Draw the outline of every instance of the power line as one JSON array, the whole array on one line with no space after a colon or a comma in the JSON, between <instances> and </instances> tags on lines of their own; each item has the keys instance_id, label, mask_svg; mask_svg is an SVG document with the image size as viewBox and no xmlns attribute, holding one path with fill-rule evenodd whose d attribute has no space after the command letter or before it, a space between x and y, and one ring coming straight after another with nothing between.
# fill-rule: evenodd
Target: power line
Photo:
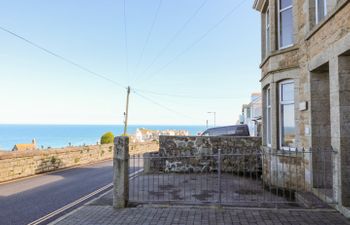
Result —
<instances>
[{"instance_id":1,"label":"power line","mask_svg":"<svg viewBox=\"0 0 350 225\"><path fill-rule=\"evenodd\" d=\"M170 108L159 103L150 98L147 97L139 93L134 90L133 91L135 94L136 95L152 103L153 104L158 106L174 114L176 114L187 118L192 120L196 120L199 118L195 118L179 112Z\"/></svg>"},{"instance_id":2,"label":"power line","mask_svg":"<svg viewBox=\"0 0 350 225\"><path fill-rule=\"evenodd\" d=\"M86 72L95 76L103 79L120 87L126 88L125 86L120 83L113 80L105 76L95 72L71 60L52 51L34 42L29 40L30 39L24 38L24 37L9 30L1 26L0 25L0 30L1 30L27 43L32 46L37 48L63 61L80 69Z\"/></svg>"},{"instance_id":3,"label":"power line","mask_svg":"<svg viewBox=\"0 0 350 225\"><path fill-rule=\"evenodd\" d=\"M140 89L136 89L134 88L133 90L140 92L146 93L154 95L170 97L179 98L196 99L225 99L229 100L238 99L247 99L244 97L236 97L218 96L206 96L208 97L202 96L198 96L184 95L170 94L166 93L162 93L146 90Z\"/></svg>"},{"instance_id":4,"label":"power line","mask_svg":"<svg viewBox=\"0 0 350 225\"><path fill-rule=\"evenodd\" d=\"M146 68L142 73L143 74L145 74L153 65L165 52L178 37L186 28L190 23L197 15L200 11L206 4L208 1L209 0L204 0L202 3L194 12L185 22L175 33L170 39L164 47L158 53L153 59L152 61ZM137 81L136 79L135 81Z\"/></svg>"},{"instance_id":5,"label":"power line","mask_svg":"<svg viewBox=\"0 0 350 225\"><path fill-rule=\"evenodd\" d=\"M156 12L153 19L150 29L148 33L144 44L139 58L135 68L135 71L137 71L142 60L144 55L145 50L148 44L152 33L158 17L162 3L163 0L159 0L158 6L156 10Z\"/></svg>"},{"instance_id":6,"label":"power line","mask_svg":"<svg viewBox=\"0 0 350 225\"><path fill-rule=\"evenodd\" d=\"M125 49L126 65L126 69L128 80L128 84L130 80L129 68L129 64L128 47L128 40L127 29L126 12L126 0L124 0L123 3L123 16L124 32L124 41Z\"/></svg>"},{"instance_id":7,"label":"power line","mask_svg":"<svg viewBox=\"0 0 350 225\"><path fill-rule=\"evenodd\" d=\"M185 49L174 57L159 69L152 73L149 73L147 79L148 81L156 75L165 69L180 57L186 53L194 47L201 41L209 34L214 30L238 9L242 4L248 0L243 0L237 5L227 13L216 23L202 35L193 42Z\"/></svg>"}]
</instances>

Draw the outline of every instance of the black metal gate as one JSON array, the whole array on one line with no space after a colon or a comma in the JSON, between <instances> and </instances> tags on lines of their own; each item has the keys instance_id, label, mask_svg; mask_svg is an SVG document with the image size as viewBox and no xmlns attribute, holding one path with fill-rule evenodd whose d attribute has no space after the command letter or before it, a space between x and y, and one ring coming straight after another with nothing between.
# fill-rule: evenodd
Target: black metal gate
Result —
<instances>
[{"instance_id":1,"label":"black metal gate","mask_svg":"<svg viewBox=\"0 0 350 225\"><path fill-rule=\"evenodd\" d=\"M183 204L209 204L220 205L262 207L328 207L320 198L329 202L334 200L321 191L322 188L315 188L314 183L326 183L326 168L319 172L318 182L306 179L308 171L314 169L309 165L313 165L312 151L299 150L275 151L271 150L263 151L227 153L219 149L213 154L183 155L160 156L157 152L131 156L129 161L131 170L141 172L136 176L131 178L129 184L129 202L142 203ZM329 158L324 157L320 154L318 158L320 168L328 163ZM333 151L328 152L332 155Z\"/></svg>"}]
</instances>

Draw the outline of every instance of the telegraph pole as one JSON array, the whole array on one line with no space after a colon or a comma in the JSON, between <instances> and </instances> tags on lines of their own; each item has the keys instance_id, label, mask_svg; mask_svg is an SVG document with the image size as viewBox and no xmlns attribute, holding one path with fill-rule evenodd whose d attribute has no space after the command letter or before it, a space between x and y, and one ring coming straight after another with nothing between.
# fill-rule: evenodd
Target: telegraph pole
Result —
<instances>
[{"instance_id":1,"label":"telegraph pole","mask_svg":"<svg viewBox=\"0 0 350 225\"><path fill-rule=\"evenodd\" d=\"M126 107L125 115L124 128L124 136L126 136L127 132L128 120L128 116L129 100L130 90L130 86L128 86L127 88L127 92Z\"/></svg>"}]
</instances>

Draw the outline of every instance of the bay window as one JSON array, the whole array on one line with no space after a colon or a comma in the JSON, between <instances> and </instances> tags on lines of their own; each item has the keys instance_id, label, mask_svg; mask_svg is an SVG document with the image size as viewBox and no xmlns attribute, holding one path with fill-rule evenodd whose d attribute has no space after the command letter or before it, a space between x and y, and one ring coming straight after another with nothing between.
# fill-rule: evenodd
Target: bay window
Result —
<instances>
[{"instance_id":1,"label":"bay window","mask_svg":"<svg viewBox=\"0 0 350 225\"><path fill-rule=\"evenodd\" d=\"M283 149L291 149L295 148L295 124L294 89L294 82L291 80L287 80L280 83L279 86L279 125L280 147Z\"/></svg>"},{"instance_id":2,"label":"bay window","mask_svg":"<svg viewBox=\"0 0 350 225\"><path fill-rule=\"evenodd\" d=\"M278 9L278 35L279 47L280 49L288 47L292 45L293 43L293 11L292 0L279 0Z\"/></svg>"}]
</instances>

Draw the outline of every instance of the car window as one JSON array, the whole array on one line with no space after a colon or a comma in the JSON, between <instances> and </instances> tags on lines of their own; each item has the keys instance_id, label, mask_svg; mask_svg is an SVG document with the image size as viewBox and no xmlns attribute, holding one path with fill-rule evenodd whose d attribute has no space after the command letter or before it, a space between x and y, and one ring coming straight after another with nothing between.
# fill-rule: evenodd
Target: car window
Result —
<instances>
[{"instance_id":1,"label":"car window","mask_svg":"<svg viewBox=\"0 0 350 225\"><path fill-rule=\"evenodd\" d=\"M234 135L236 132L236 127L234 126L229 126L231 127L227 127L227 134L230 135Z\"/></svg>"},{"instance_id":2,"label":"car window","mask_svg":"<svg viewBox=\"0 0 350 225\"><path fill-rule=\"evenodd\" d=\"M226 135L227 133L226 128L215 128L217 129L212 129L211 134L211 135L215 136Z\"/></svg>"},{"instance_id":3,"label":"car window","mask_svg":"<svg viewBox=\"0 0 350 225\"><path fill-rule=\"evenodd\" d=\"M246 133L246 130L244 126L239 126L241 127L237 127L236 132L235 134L238 135L246 135L247 131Z\"/></svg>"}]
</instances>

